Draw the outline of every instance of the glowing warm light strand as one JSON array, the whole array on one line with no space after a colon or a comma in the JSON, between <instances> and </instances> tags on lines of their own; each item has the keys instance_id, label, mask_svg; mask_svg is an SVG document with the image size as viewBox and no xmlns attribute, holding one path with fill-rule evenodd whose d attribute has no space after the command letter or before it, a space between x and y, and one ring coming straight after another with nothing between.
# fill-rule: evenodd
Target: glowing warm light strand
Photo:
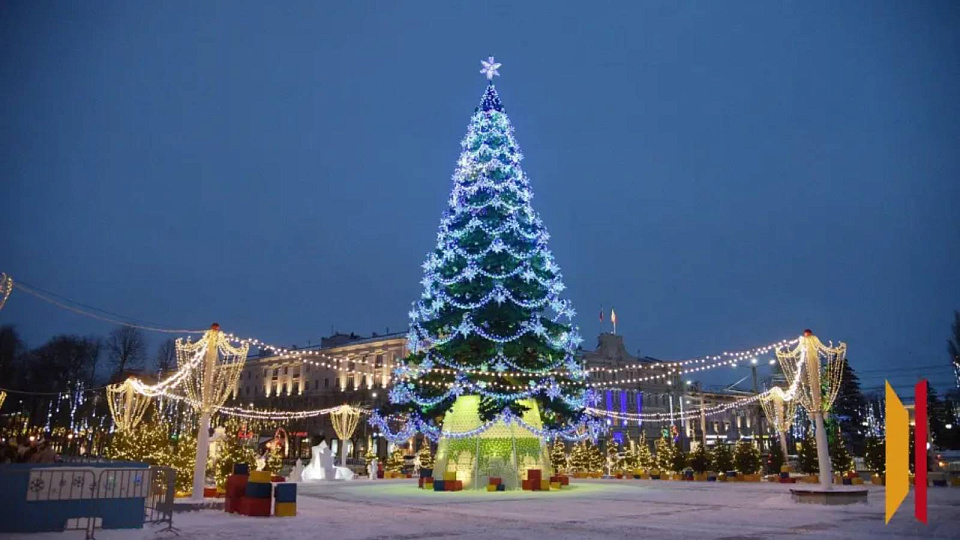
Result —
<instances>
[{"instance_id":1,"label":"glowing warm light strand","mask_svg":"<svg viewBox=\"0 0 960 540\"><path fill-rule=\"evenodd\" d=\"M133 430L141 421L151 403L150 396L137 392L134 384L135 378L128 378L123 383L110 385L106 387L108 406L117 429L122 432Z\"/></svg>"}]
</instances>

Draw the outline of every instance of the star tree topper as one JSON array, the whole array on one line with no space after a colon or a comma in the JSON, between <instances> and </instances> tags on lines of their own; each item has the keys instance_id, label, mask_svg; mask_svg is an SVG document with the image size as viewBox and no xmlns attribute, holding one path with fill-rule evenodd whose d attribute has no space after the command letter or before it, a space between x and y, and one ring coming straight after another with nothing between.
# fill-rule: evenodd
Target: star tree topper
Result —
<instances>
[{"instance_id":1,"label":"star tree topper","mask_svg":"<svg viewBox=\"0 0 960 540\"><path fill-rule=\"evenodd\" d=\"M499 76L498 68L503 65L500 63L496 63L494 57L490 56L487 61L481 60L483 68L480 72L486 76L490 81L495 76Z\"/></svg>"}]
</instances>

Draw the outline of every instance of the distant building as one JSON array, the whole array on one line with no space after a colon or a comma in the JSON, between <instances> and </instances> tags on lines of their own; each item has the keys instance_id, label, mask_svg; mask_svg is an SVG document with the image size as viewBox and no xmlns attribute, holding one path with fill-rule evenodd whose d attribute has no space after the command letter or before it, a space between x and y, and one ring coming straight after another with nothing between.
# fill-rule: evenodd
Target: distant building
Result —
<instances>
[{"instance_id":1,"label":"distant building","mask_svg":"<svg viewBox=\"0 0 960 540\"><path fill-rule=\"evenodd\" d=\"M318 346L295 349L299 352L309 351L314 354L281 356L260 351L257 355L249 355L230 404L260 409L293 410L310 410L327 408L345 404L378 407L388 402L386 389L393 369L406 354L406 333L395 333L365 337L354 334L336 334L322 338ZM339 450L339 444L327 414L291 422L284 426L291 440L291 450L287 456L309 458L310 436L322 434ZM353 438L351 457L361 457L374 435L366 422L360 422ZM376 441L380 456L386 455L386 443Z\"/></svg>"},{"instance_id":2,"label":"distant building","mask_svg":"<svg viewBox=\"0 0 960 540\"><path fill-rule=\"evenodd\" d=\"M604 332L598 338L597 348L593 351L582 351L580 355L590 372L590 381L608 383L596 388L601 400L596 408L623 413L670 413L687 416L684 420L670 421L608 419L611 438L626 446L628 440L637 441L642 430L649 444L666 433L689 448L691 442L705 440L709 447L721 442L734 442L742 438L753 439L759 437L769 441L772 433L757 404L737 408L704 417L705 438L698 412L702 406L707 409L754 395L753 393L737 390L713 391L700 391L700 384L688 384L676 368L669 363L651 357L631 355L625 348L622 336Z\"/></svg>"}]
</instances>

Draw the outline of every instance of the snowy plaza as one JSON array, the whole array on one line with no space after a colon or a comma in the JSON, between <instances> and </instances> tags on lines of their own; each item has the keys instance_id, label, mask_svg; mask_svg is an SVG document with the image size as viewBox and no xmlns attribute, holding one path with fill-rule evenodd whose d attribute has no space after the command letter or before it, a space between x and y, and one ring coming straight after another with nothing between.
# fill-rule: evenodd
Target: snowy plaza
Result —
<instances>
[{"instance_id":1,"label":"snowy plaza","mask_svg":"<svg viewBox=\"0 0 960 540\"><path fill-rule=\"evenodd\" d=\"M180 538L202 540L228 539L249 540L268 538L359 540L385 538L413 538L516 539L549 538L564 539L595 538L724 539L735 540L787 538L807 539L960 538L960 489L931 490L929 502L929 525L918 524L906 513L884 526L883 488L872 487L868 504L830 507L792 503L785 486L774 484L700 484L638 480L575 480L570 489L557 492L524 492L490 493L482 492L436 493L419 491L411 480L384 480L301 485L298 516L283 519L242 517L213 510L175 513L174 524L180 531ZM155 533L148 528L141 531L101 531L97 535L101 540L178 538L168 533ZM82 537L81 532L47 533L4 536L20 540L63 540ZM904 504L912 507L912 496Z\"/></svg>"}]
</instances>

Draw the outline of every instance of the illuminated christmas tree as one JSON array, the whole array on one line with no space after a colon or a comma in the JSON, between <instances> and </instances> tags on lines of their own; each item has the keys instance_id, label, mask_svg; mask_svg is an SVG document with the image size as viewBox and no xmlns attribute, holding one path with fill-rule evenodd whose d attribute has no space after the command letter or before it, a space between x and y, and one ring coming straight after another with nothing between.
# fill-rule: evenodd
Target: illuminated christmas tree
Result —
<instances>
[{"instance_id":1,"label":"illuminated christmas tree","mask_svg":"<svg viewBox=\"0 0 960 540\"><path fill-rule=\"evenodd\" d=\"M554 442L551 448L550 457L552 465L556 474L564 474L568 471L568 466L566 454L565 445L563 441L557 438Z\"/></svg>"},{"instance_id":2,"label":"illuminated christmas tree","mask_svg":"<svg viewBox=\"0 0 960 540\"><path fill-rule=\"evenodd\" d=\"M655 465L661 472L673 471L675 447L669 439L669 438L665 436L657 440L655 444L656 450Z\"/></svg>"},{"instance_id":3,"label":"illuminated christmas tree","mask_svg":"<svg viewBox=\"0 0 960 540\"><path fill-rule=\"evenodd\" d=\"M735 470L742 474L754 474L761 469L761 457L759 451L753 442L742 439L735 445L733 457Z\"/></svg>"},{"instance_id":4,"label":"illuminated christmas tree","mask_svg":"<svg viewBox=\"0 0 960 540\"><path fill-rule=\"evenodd\" d=\"M439 473L456 470L467 488L473 485L474 476L501 476L509 489L517 488L516 481L527 468L551 469L544 440L557 437L575 438L595 433L594 423L583 411L594 395L585 386L586 372L574 355L581 338L572 323L575 313L570 302L561 298L564 287L560 270L548 246L549 234L531 204L532 194L530 182L520 165L521 153L496 88L490 81L469 124L455 172L452 192L440 225L436 245L424 264L423 293L411 310L408 347L411 352L396 372L398 380L389 394L395 411L408 413L419 430L439 439L435 468ZM491 57L483 69L491 82L498 66Z\"/></svg>"},{"instance_id":5,"label":"illuminated christmas tree","mask_svg":"<svg viewBox=\"0 0 960 540\"><path fill-rule=\"evenodd\" d=\"M637 448L636 467L648 470L653 468L655 465L655 461L649 445L646 440L645 434L641 433L641 437L637 444Z\"/></svg>"}]
</instances>

